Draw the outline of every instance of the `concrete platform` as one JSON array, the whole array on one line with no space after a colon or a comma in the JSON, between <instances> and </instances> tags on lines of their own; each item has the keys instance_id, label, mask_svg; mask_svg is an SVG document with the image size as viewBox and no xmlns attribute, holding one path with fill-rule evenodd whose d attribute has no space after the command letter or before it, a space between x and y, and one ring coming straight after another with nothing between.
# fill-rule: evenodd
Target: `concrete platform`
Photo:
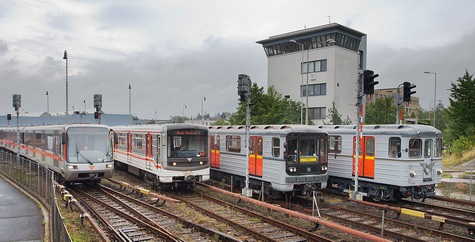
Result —
<instances>
[{"instance_id":1,"label":"concrete platform","mask_svg":"<svg viewBox=\"0 0 475 242\"><path fill-rule=\"evenodd\" d=\"M0 175L0 241L42 241L45 233L44 228L44 223L42 210L36 202L9 183Z\"/></svg>"}]
</instances>

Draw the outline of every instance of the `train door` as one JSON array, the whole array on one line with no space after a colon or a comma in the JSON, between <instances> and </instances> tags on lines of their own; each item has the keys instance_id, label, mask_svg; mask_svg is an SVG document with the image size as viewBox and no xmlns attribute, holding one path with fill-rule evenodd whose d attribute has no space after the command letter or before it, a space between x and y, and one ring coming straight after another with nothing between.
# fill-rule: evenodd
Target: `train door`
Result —
<instances>
[{"instance_id":1,"label":"train door","mask_svg":"<svg viewBox=\"0 0 475 242\"><path fill-rule=\"evenodd\" d=\"M151 170L152 170L153 166L153 162L152 142L152 135L149 133L147 133L145 138L146 146L146 161L145 159L146 165L146 169Z\"/></svg>"},{"instance_id":2,"label":"train door","mask_svg":"<svg viewBox=\"0 0 475 242\"><path fill-rule=\"evenodd\" d=\"M210 165L211 167L220 168L220 136L218 135L213 135L215 136L210 136Z\"/></svg>"},{"instance_id":3,"label":"train door","mask_svg":"<svg viewBox=\"0 0 475 242\"><path fill-rule=\"evenodd\" d=\"M434 149L433 140L431 139L425 139L424 142L424 161L421 165L423 169L423 181L432 181L433 177L433 173L432 170L434 162L433 163L434 155Z\"/></svg>"},{"instance_id":4,"label":"train door","mask_svg":"<svg viewBox=\"0 0 475 242\"><path fill-rule=\"evenodd\" d=\"M127 163L131 163L132 153L132 135L129 131L127 134Z\"/></svg>"},{"instance_id":5,"label":"train door","mask_svg":"<svg viewBox=\"0 0 475 242\"><path fill-rule=\"evenodd\" d=\"M359 157L358 164L358 175L362 177L370 178L374 178L374 174L375 152L375 138L371 136L363 136L360 142L360 147L361 153ZM356 156L355 152L356 144L356 136L353 139L353 154L352 175L355 176L355 168Z\"/></svg>"},{"instance_id":6,"label":"train door","mask_svg":"<svg viewBox=\"0 0 475 242\"><path fill-rule=\"evenodd\" d=\"M263 160L262 156L263 152L263 141L262 136L250 136L249 145L249 175L259 176L262 177L263 164L262 160Z\"/></svg>"}]
</instances>

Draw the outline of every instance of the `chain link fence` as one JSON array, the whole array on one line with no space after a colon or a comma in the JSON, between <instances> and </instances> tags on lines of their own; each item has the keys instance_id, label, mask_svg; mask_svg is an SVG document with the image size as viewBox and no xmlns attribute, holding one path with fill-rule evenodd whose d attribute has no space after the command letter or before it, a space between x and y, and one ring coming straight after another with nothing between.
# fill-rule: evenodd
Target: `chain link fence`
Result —
<instances>
[{"instance_id":1,"label":"chain link fence","mask_svg":"<svg viewBox=\"0 0 475 242\"><path fill-rule=\"evenodd\" d=\"M0 172L7 177L17 185L41 202L49 212L49 219L44 219L48 221L49 233L50 238L45 238L44 241L56 241L67 242L72 241L65 225L64 218L61 214L56 200L54 182L54 172L36 162L18 156L4 150L0 150Z\"/></svg>"}]
</instances>

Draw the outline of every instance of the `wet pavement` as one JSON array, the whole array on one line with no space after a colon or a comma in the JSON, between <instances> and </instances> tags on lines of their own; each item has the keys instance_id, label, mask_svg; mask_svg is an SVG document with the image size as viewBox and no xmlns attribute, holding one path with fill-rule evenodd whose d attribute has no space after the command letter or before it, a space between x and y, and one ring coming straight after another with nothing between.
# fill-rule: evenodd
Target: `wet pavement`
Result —
<instances>
[{"instance_id":1,"label":"wet pavement","mask_svg":"<svg viewBox=\"0 0 475 242\"><path fill-rule=\"evenodd\" d=\"M44 234L43 215L39 205L30 198L8 182L0 175L0 241L42 241Z\"/></svg>"}]
</instances>

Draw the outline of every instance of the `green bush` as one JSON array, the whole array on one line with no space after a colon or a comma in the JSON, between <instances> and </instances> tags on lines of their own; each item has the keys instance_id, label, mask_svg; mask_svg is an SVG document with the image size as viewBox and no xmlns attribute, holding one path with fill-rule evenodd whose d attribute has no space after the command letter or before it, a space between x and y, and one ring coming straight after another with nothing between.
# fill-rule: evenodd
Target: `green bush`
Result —
<instances>
[{"instance_id":1,"label":"green bush","mask_svg":"<svg viewBox=\"0 0 475 242\"><path fill-rule=\"evenodd\" d=\"M475 145L475 136L465 137L467 136L462 136L458 139L452 142L452 144L451 151L458 156L461 156L463 153L468 151L472 149Z\"/></svg>"}]
</instances>

